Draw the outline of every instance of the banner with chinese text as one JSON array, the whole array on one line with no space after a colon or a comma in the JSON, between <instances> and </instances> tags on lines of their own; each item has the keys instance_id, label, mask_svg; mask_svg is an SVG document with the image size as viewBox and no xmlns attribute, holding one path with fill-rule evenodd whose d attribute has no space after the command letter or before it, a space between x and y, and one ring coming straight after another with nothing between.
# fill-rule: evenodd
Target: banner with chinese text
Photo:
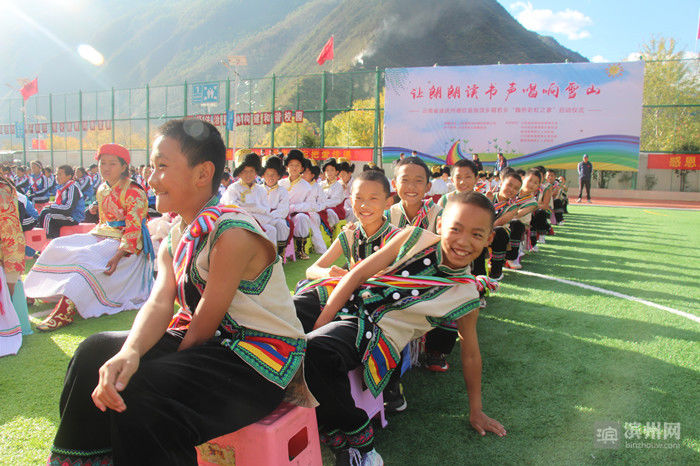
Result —
<instances>
[{"instance_id":1,"label":"banner with chinese text","mask_svg":"<svg viewBox=\"0 0 700 466\"><path fill-rule=\"evenodd\" d=\"M478 153L485 166L493 166L497 153L502 152L511 166L523 168L540 165L558 169L575 168L584 153L588 154L595 169L636 171L638 167L644 67L642 62L618 63L579 63L413 68L386 69L386 96L384 120L383 162L387 163L397 159L402 152L408 155L415 150L427 163L452 164L460 158L472 158L469 154Z\"/></svg>"},{"instance_id":2,"label":"banner with chinese text","mask_svg":"<svg viewBox=\"0 0 700 466\"><path fill-rule=\"evenodd\" d=\"M665 169L688 170L700 170L700 154L648 154L647 165L647 169Z\"/></svg>"}]
</instances>

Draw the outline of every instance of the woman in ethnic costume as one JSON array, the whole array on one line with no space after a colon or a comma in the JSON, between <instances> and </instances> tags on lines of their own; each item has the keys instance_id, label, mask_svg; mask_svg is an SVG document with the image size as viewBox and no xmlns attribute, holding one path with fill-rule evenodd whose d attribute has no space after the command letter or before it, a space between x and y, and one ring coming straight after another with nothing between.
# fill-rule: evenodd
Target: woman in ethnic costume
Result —
<instances>
[{"instance_id":1,"label":"woman in ethnic costume","mask_svg":"<svg viewBox=\"0 0 700 466\"><path fill-rule=\"evenodd\" d=\"M0 175L0 356L17 353L21 345L22 334L19 320L11 301L15 285L24 269L24 257L25 241L19 217L17 193L13 183L2 175Z\"/></svg>"},{"instance_id":2,"label":"woman in ethnic costume","mask_svg":"<svg viewBox=\"0 0 700 466\"><path fill-rule=\"evenodd\" d=\"M114 314L124 310L138 308L147 299L153 283L153 249L146 225L147 213L147 196L143 189L128 178L130 155L127 149L117 144L104 144L98 150L96 156L103 181L96 194L99 223L88 234L77 234L53 239L43 252L27 276L25 284L25 292L28 297L46 299L57 299L58 303L51 314L36 327L40 331L51 331L72 323L76 311L84 318L95 317L105 314Z\"/></svg>"},{"instance_id":3,"label":"woman in ethnic costume","mask_svg":"<svg viewBox=\"0 0 700 466\"><path fill-rule=\"evenodd\" d=\"M182 219L159 250L157 279L152 293L138 314L130 332L105 332L90 336L78 348L69 365L60 402L61 420L48 464L197 465L195 446L260 420L275 409L284 399L309 407L316 404L304 381L303 363L306 341L289 292L276 248L253 217L236 206L217 206L217 191L225 162L225 145L214 125L194 119L167 122L154 142L152 158L154 169L149 181L155 192L158 211L178 213ZM180 311L174 316L174 301L180 304Z\"/></svg>"}]
</instances>

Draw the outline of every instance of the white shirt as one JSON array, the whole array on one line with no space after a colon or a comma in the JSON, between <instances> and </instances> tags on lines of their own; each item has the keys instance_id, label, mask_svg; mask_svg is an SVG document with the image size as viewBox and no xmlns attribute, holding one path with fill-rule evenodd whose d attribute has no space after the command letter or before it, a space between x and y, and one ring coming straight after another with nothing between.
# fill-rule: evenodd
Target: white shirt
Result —
<instances>
[{"instance_id":1,"label":"white shirt","mask_svg":"<svg viewBox=\"0 0 700 466\"><path fill-rule=\"evenodd\" d=\"M227 205L233 204L242 208L251 215L261 224L269 223L270 217L270 207L268 203L268 199L267 192L265 188L255 183L250 187L246 185L240 179L229 186L224 194L221 198L220 205Z\"/></svg>"},{"instance_id":2,"label":"white shirt","mask_svg":"<svg viewBox=\"0 0 700 466\"><path fill-rule=\"evenodd\" d=\"M344 187L342 183L337 178L336 181L331 184L325 179L320 185L324 193L324 197L320 201L319 205L320 209L326 209L335 207L340 204L344 203L345 198Z\"/></svg>"},{"instance_id":3,"label":"white shirt","mask_svg":"<svg viewBox=\"0 0 700 466\"><path fill-rule=\"evenodd\" d=\"M289 195L289 212L306 212L313 211L314 205L309 203L309 198L311 190L311 186L301 176L292 183L288 177L279 181L279 186L287 190Z\"/></svg>"},{"instance_id":4,"label":"white shirt","mask_svg":"<svg viewBox=\"0 0 700 466\"><path fill-rule=\"evenodd\" d=\"M274 218L286 218L289 213L290 200L288 191L278 184L273 187L264 186L267 192L268 203L270 207L270 215Z\"/></svg>"}]
</instances>

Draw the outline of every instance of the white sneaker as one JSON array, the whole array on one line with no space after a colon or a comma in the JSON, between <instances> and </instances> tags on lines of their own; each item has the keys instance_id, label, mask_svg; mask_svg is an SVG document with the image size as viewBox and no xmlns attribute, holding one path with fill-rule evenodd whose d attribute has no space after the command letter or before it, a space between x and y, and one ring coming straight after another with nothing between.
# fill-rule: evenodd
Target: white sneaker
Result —
<instances>
[{"instance_id":1,"label":"white sneaker","mask_svg":"<svg viewBox=\"0 0 700 466\"><path fill-rule=\"evenodd\" d=\"M534 244L530 250L532 252L539 252L539 250L536 244L535 245Z\"/></svg>"},{"instance_id":2,"label":"white sneaker","mask_svg":"<svg viewBox=\"0 0 700 466\"><path fill-rule=\"evenodd\" d=\"M537 243L544 244L545 244L545 237L546 236L542 235L538 238Z\"/></svg>"},{"instance_id":3,"label":"white sneaker","mask_svg":"<svg viewBox=\"0 0 700 466\"><path fill-rule=\"evenodd\" d=\"M375 449L372 450L362 455L360 466L383 466L383 459Z\"/></svg>"}]
</instances>

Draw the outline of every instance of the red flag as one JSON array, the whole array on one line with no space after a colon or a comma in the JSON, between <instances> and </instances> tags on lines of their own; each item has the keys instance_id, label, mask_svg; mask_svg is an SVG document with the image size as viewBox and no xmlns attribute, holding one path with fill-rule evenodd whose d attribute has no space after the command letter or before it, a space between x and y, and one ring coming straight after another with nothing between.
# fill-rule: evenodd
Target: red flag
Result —
<instances>
[{"instance_id":1,"label":"red flag","mask_svg":"<svg viewBox=\"0 0 700 466\"><path fill-rule=\"evenodd\" d=\"M333 60L334 56L334 39L332 35L324 46L317 59L317 64L321 65L327 60Z\"/></svg>"},{"instance_id":2,"label":"red flag","mask_svg":"<svg viewBox=\"0 0 700 466\"><path fill-rule=\"evenodd\" d=\"M25 102L29 97L30 97L38 93L38 78L35 79L27 83L19 90L22 95Z\"/></svg>"}]
</instances>

